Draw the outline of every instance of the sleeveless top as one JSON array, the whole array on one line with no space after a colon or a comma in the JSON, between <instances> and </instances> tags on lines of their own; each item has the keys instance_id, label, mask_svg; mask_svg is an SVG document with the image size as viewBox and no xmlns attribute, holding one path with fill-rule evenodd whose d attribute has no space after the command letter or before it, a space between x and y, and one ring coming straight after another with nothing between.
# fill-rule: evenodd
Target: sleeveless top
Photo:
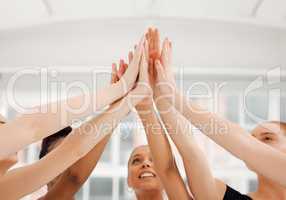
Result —
<instances>
[{"instance_id":1,"label":"sleeveless top","mask_svg":"<svg viewBox=\"0 0 286 200\"><path fill-rule=\"evenodd\" d=\"M228 186L227 187L223 200L252 200L252 198L246 195L244 195L239 192Z\"/></svg>"}]
</instances>

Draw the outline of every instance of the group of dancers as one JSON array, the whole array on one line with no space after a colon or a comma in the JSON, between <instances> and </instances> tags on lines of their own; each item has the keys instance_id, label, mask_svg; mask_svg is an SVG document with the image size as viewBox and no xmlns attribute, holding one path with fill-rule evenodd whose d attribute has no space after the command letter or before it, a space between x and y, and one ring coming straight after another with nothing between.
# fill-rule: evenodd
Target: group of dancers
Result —
<instances>
[{"instance_id":1,"label":"group of dancers","mask_svg":"<svg viewBox=\"0 0 286 200\"><path fill-rule=\"evenodd\" d=\"M140 41L128 55L128 61L121 60L119 64L112 64L111 83L104 88L91 94L77 96L58 103L63 106L68 105L76 108L87 98L92 99L91 104L82 112L73 112L68 109L62 109L56 113L52 111L24 114L9 122L2 118L0 124L0 200L15 200L32 193L47 184L48 191L40 200L72 200L92 172L99 160L115 128L126 115L135 108L143 124L147 139L148 145L138 146L132 152L127 163L128 169L127 185L134 191L134 199L143 200L164 200L164 193L171 200L185 200L189 199L204 200L286 200L286 123L278 121L270 121L259 124L249 133L238 125L227 120L214 113L206 111L185 96L176 86L175 78L172 69L172 44L167 38L161 43L158 29L150 28ZM258 189L250 194L242 194L214 176L207 161L207 157L196 142L190 129L185 128L190 124L196 127L209 138L239 159L245 162L249 169L256 173L258 178ZM9 170L17 161L17 152L30 144L42 140L40 160L29 165ZM186 185L177 167L169 141L173 141L183 161L187 181ZM93 115L94 110L103 110L100 114L87 121L78 128L70 128L74 119L82 118ZM63 114L68 117L62 121ZM47 106L51 107L56 103L52 103Z\"/></svg>"}]
</instances>

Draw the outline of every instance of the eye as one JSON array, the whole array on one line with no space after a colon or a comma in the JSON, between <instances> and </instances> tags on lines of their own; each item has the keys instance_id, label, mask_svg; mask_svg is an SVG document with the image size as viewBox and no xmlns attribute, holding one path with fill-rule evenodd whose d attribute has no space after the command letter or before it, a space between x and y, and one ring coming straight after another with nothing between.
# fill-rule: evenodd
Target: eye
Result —
<instances>
[{"instance_id":1,"label":"eye","mask_svg":"<svg viewBox=\"0 0 286 200\"><path fill-rule=\"evenodd\" d=\"M262 141L267 143L268 142L274 141L273 140L273 138L269 136L264 136L262 139Z\"/></svg>"},{"instance_id":2,"label":"eye","mask_svg":"<svg viewBox=\"0 0 286 200\"><path fill-rule=\"evenodd\" d=\"M139 158L135 158L132 162L133 165L138 164L140 163L140 159Z\"/></svg>"}]
</instances>

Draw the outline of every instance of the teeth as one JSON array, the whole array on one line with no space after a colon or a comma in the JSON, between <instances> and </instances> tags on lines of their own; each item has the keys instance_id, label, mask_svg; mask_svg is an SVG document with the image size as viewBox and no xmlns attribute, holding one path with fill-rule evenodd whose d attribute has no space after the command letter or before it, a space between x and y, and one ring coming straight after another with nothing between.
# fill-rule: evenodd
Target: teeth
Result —
<instances>
[{"instance_id":1,"label":"teeth","mask_svg":"<svg viewBox=\"0 0 286 200\"><path fill-rule=\"evenodd\" d=\"M154 177L154 174L149 172L145 172L141 174L140 177L141 178L150 177Z\"/></svg>"}]
</instances>

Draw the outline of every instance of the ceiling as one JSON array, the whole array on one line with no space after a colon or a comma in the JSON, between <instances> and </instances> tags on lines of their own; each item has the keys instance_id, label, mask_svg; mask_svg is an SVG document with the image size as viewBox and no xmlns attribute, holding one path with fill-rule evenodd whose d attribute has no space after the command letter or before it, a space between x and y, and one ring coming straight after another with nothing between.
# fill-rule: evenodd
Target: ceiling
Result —
<instances>
[{"instance_id":1,"label":"ceiling","mask_svg":"<svg viewBox=\"0 0 286 200\"><path fill-rule=\"evenodd\" d=\"M286 27L286 0L277 0L273 1L269 0L215 0L152 0L106 0L102 1L96 0L24 0L0 0L0 29L5 29L23 27L40 24L51 23L60 21L84 19L121 18L161 18L190 19L197 18L249 23L262 24L271 26Z\"/></svg>"}]
</instances>

